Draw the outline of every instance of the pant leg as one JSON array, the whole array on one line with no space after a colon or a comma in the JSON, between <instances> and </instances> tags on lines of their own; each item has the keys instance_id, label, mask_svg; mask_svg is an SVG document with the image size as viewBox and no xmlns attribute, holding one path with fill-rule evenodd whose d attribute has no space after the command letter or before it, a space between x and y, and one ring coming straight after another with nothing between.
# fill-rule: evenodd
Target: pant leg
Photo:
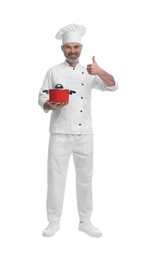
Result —
<instances>
[{"instance_id":1,"label":"pant leg","mask_svg":"<svg viewBox=\"0 0 148 260\"><path fill-rule=\"evenodd\" d=\"M51 134L50 137L48 155L48 174L47 183L47 213L48 221L56 220L60 220L62 212L64 196L66 179L69 160L71 154L72 148L70 140L70 136L63 134Z\"/></svg>"},{"instance_id":2,"label":"pant leg","mask_svg":"<svg viewBox=\"0 0 148 260\"><path fill-rule=\"evenodd\" d=\"M73 151L73 155L76 172L76 181L77 201L78 212L79 214L80 220L86 220L90 219L92 212L92 185L93 165L93 135L80 135L82 136L77 136L77 141L75 141L75 147Z\"/></svg>"}]
</instances>

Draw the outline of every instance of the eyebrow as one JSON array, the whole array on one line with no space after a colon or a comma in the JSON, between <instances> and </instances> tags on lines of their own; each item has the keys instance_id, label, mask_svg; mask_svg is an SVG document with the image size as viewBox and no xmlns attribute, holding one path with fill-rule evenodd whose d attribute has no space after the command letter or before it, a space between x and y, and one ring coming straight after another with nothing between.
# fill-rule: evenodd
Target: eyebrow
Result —
<instances>
[{"instance_id":1,"label":"eyebrow","mask_svg":"<svg viewBox=\"0 0 148 260\"><path fill-rule=\"evenodd\" d=\"M67 44L66 44L62 46L65 47L71 47L69 48L74 47L81 47L81 45L80 44L76 44L72 46L71 46Z\"/></svg>"}]
</instances>

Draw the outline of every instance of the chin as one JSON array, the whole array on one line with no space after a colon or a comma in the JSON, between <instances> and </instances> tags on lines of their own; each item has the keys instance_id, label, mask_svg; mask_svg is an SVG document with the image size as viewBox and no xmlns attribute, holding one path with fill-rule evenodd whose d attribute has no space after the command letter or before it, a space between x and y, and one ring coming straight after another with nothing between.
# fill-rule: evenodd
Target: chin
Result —
<instances>
[{"instance_id":1,"label":"chin","mask_svg":"<svg viewBox=\"0 0 148 260\"><path fill-rule=\"evenodd\" d=\"M66 57L67 61L72 63L73 62L78 62L80 60L78 58L74 59L71 59L67 57L67 59Z\"/></svg>"}]
</instances>

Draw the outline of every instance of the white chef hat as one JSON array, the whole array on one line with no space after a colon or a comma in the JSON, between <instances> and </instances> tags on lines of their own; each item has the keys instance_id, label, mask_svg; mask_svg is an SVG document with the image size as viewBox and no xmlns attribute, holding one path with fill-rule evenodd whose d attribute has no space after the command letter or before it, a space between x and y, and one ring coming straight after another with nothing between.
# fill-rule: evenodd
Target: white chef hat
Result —
<instances>
[{"instance_id":1,"label":"white chef hat","mask_svg":"<svg viewBox=\"0 0 148 260\"><path fill-rule=\"evenodd\" d=\"M57 39L61 39L63 44L70 42L74 42L81 43L81 36L83 36L86 32L86 30L84 26L75 24L72 24L68 25L59 30L60 31L56 34L55 38Z\"/></svg>"}]
</instances>

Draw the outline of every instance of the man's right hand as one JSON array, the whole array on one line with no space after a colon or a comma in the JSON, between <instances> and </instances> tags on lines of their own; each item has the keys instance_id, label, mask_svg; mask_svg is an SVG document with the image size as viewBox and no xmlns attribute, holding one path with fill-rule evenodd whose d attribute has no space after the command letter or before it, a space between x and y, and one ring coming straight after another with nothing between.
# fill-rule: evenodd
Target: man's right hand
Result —
<instances>
[{"instance_id":1,"label":"man's right hand","mask_svg":"<svg viewBox=\"0 0 148 260\"><path fill-rule=\"evenodd\" d=\"M43 108L46 110L56 110L60 109L64 106L68 104L66 103L55 103L48 101L47 100L44 104Z\"/></svg>"}]
</instances>

